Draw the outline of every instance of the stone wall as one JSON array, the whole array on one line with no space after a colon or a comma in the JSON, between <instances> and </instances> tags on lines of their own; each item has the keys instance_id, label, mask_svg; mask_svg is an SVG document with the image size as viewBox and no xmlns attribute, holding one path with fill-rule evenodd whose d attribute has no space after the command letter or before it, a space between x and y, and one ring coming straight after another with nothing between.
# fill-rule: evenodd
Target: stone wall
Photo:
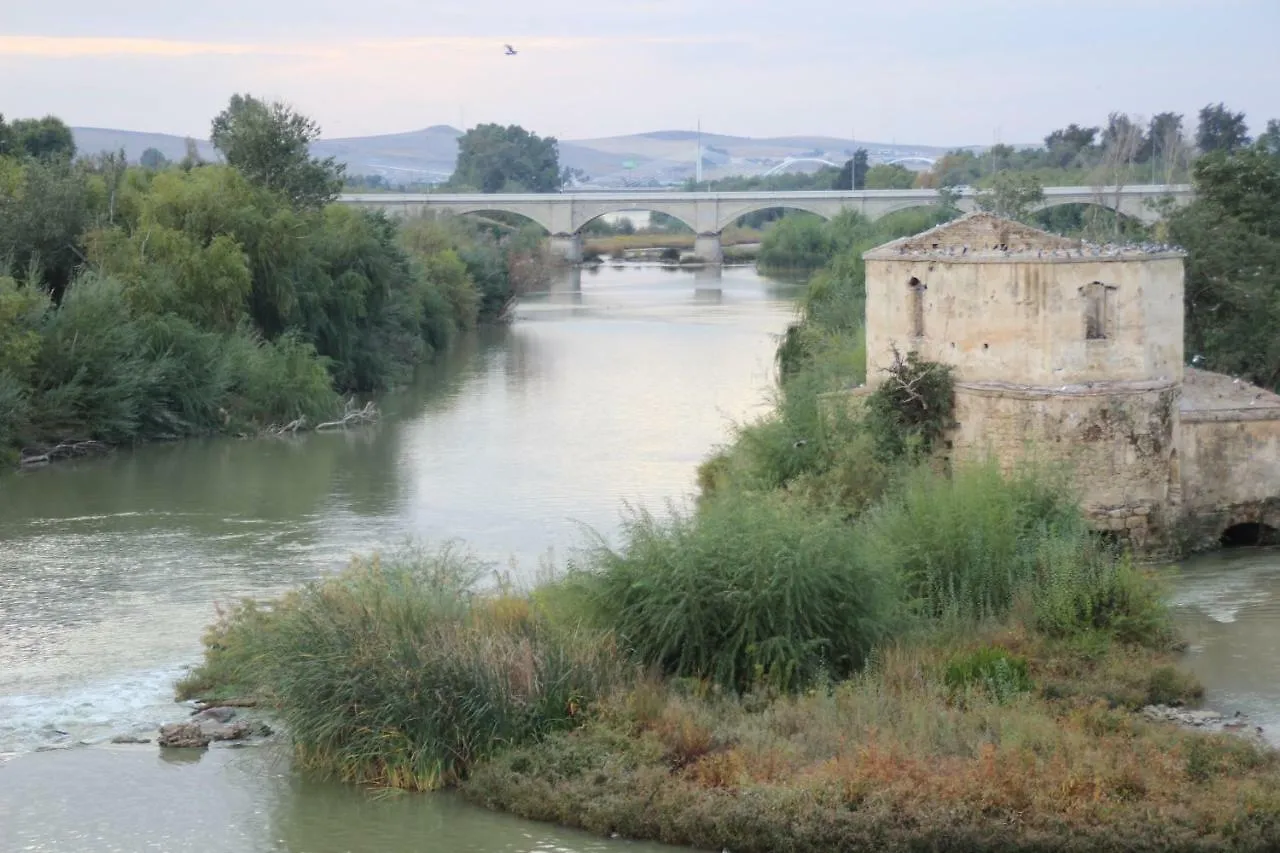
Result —
<instances>
[{"instance_id":1,"label":"stone wall","mask_svg":"<svg viewBox=\"0 0 1280 853\"><path fill-rule=\"evenodd\" d=\"M967 381L1005 381L1052 387L1071 383L1158 379L1179 381L1183 367L1183 278L1181 258L1155 255L1114 258L1037 258L1037 250L1007 258L989 256L969 259L928 254L888 259L867 253L867 313L868 383L878 384L895 344L900 351L917 350L923 357L955 366L958 376ZM1088 289L1093 282L1102 283L1105 338L1087 339ZM922 285L920 306L915 303L914 281Z\"/></svg>"},{"instance_id":2,"label":"stone wall","mask_svg":"<svg viewBox=\"0 0 1280 853\"><path fill-rule=\"evenodd\" d=\"M973 461L995 457L1006 471L1025 459L1065 467L1093 524L1148 550L1162 546L1168 529L1170 497L1176 498L1179 482L1176 471L1177 385L1166 382L1119 382L1090 387L1045 388L998 383L957 382L955 418L958 424L949 437L952 462Z\"/></svg>"},{"instance_id":3,"label":"stone wall","mask_svg":"<svg viewBox=\"0 0 1280 853\"><path fill-rule=\"evenodd\" d=\"M1227 528L1244 523L1261 523L1280 530L1280 409L1267 408L1203 411L1184 411L1181 415L1180 458L1183 519L1178 532L1182 546L1193 549L1212 546Z\"/></svg>"}]
</instances>

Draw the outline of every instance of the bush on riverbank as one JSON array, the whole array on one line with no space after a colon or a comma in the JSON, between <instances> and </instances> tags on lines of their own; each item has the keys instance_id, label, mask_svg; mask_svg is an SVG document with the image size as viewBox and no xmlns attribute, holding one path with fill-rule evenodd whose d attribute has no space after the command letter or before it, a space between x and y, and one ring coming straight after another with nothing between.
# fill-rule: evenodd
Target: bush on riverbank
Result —
<instances>
[{"instance_id":1,"label":"bush on riverbank","mask_svg":"<svg viewBox=\"0 0 1280 853\"><path fill-rule=\"evenodd\" d=\"M478 767L461 788L466 797L490 808L604 834L744 852L849 850L1155 851L1270 850L1280 841L1280 773L1275 752L1233 736L1185 731L1144 721L1128 709L1150 699L1147 674L1166 662L1165 655L1112 642L1088 646L1048 640L1015 624L888 647L865 675L792 697L691 694L678 685L649 682L607 701L580 729L558 733L537 744L507 751ZM987 651L986 659L1025 660L1026 677L1011 676L1002 690L948 684L949 666L958 650ZM1067 699L1055 692L1065 672L1076 692Z\"/></svg>"},{"instance_id":2,"label":"bush on riverbank","mask_svg":"<svg viewBox=\"0 0 1280 853\"><path fill-rule=\"evenodd\" d=\"M71 151L52 160L18 153L0 159L0 266L0 307L0 336L19 343L0 345L0 459L9 459L20 449L86 441L120 444L222 431L252 432L274 424L318 422L338 413L342 395L383 390L407 382L417 365L449 346L460 331L503 318L516 294L546 275L540 240L517 228L497 235L462 220L405 223L285 191L262 172L196 162L156 169L127 167L121 155L71 161ZM310 174L330 163L260 164Z\"/></svg>"},{"instance_id":3,"label":"bush on riverbank","mask_svg":"<svg viewBox=\"0 0 1280 853\"><path fill-rule=\"evenodd\" d=\"M458 781L478 760L576 724L588 704L620 682L624 665L604 637L555 625L532 599L506 591L479 595L472 590L487 567L468 556L446 548L436 553L410 552L386 559L355 560L344 573L305 586L266 606L243 604L227 612L206 637L206 661L179 686L180 697L242 690L276 707L293 740L301 766L346 781L424 790Z\"/></svg>"},{"instance_id":4,"label":"bush on riverbank","mask_svg":"<svg viewBox=\"0 0 1280 853\"><path fill-rule=\"evenodd\" d=\"M576 580L587 588L599 626L611 631L638 662L669 676L703 678L730 690L743 690L762 684L789 691L808 684L821 675L843 679L860 668L870 651L891 631L895 605L888 576L863 569L857 533L836 513L819 513L773 496L759 498L731 495L708 504L695 514L673 511L666 521L639 511L624 522L622 550L600 541L585 555L586 575Z\"/></svg>"}]
</instances>

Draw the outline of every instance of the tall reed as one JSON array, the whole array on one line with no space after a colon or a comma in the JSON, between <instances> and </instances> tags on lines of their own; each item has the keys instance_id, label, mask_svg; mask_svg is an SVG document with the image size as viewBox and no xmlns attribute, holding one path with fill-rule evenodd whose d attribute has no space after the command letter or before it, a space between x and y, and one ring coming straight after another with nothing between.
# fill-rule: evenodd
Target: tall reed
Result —
<instances>
[{"instance_id":1,"label":"tall reed","mask_svg":"<svg viewBox=\"0 0 1280 853\"><path fill-rule=\"evenodd\" d=\"M409 552L390 559L356 559L344 573L308 585L278 601L265 620L258 607L237 616L217 636L223 654L239 645L252 649L252 682L257 692L277 706L303 766L341 780L422 790L439 787L464 777L473 763L503 748L524 743L571 724L594 698L612 687L623 672L607 638L553 627L528 599L508 593L482 595L471 592L486 566L454 548Z\"/></svg>"},{"instance_id":2,"label":"tall reed","mask_svg":"<svg viewBox=\"0 0 1280 853\"><path fill-rule=\"evenodd\" d=\"M804 686L824 673L841 678L859 668L874 645L890 632L894 606L889 581L860 560L856 532L835 513L817 511L776 495L729 495L707 501L695 515L672 508L665 520L639 510L624 521L624 547L616 551L601 540L588 552L585 566L596 612L640 662L672 675L708 679L735 691L763 682L785 690Z\"/></svg>"}]
</instances>

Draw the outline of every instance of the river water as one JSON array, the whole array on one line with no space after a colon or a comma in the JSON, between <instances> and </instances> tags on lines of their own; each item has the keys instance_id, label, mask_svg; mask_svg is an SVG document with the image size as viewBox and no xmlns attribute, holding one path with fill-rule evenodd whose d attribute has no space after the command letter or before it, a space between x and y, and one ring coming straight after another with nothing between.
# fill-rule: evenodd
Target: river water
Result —
<instances>
[{"instance_id":1,"label":"river water","mask_svg":"<svg viewBox=\"0 0 1280 853\"><path fill-rule=\"evenodd\" d=\"M153 746L111 746L106 741L122 732L153 734L157 724L187 715L171 701L173 680L200 655L199 635L220 601L271 594L343 565L350 555L414 538L429 541L458 538L520 580L533 582L543 561L562 562L587 528L613 535L625 501L655 509L693 493L696 464L740 421L766 409L776 336L793 317L797 288L740 268L692 272L629 266L565 274L548 291L523 300L513 326L479 333L422 372L416 386L382 400L384 421L368 430L277 439L189 441L0 477L0 852L23 850L344 853L348 851L657 851L656 846L605 840L483 812L446 795L387 796L300 778L277 750L217 748L195 755L163 755ZM1245 711L1275 734L1280 727L1280 553L1242 550L1189 562L1170 576L1178 618L1192 643L1188 662L1208 685L1215 708Z\"/></svg>"}]
</instances>

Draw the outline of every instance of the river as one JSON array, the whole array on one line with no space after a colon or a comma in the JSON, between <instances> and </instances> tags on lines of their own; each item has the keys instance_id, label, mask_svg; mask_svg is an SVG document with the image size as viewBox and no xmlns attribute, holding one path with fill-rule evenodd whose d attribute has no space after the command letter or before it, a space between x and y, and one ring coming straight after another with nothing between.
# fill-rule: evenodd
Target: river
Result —
<instances>
[{"instance_id":1,"label":"river","mask_svg":"<svg viewBox=\"0 0 1280 853\"><path fill-rule=\"evenodd\" d=\"M416 386L383 399L383 422L357 431L272 439L211 439L156 446L0 478L0 851L23 850L344 853L348 851L658 851L660 847L600 839L476 810L450 795L380 795L300 778L273 748L217 748L192 755L161 754L154 746L112 746L112 734L153 734L158 723L183 718L188 710L171 702L171 682L200 655L199 636L218 602L273 593L342 566L350 555L404 541L459 539L520 581L535 581L542 563L564 561L587 527L613 535L625 501L655 509L693 493L696 466L738 421L767 408L775 337L793 317L797 288L741 268L695 271L629 266L570 273L520 303L514 325L480 332L422 371ZM1188 661L1209 687L1214 707L1245 710L1274 734L1280 724L1280 553L1241 550L1188 562L1170 579L1178 619L1192 643Z\"/></svg>"}]
</instances>

